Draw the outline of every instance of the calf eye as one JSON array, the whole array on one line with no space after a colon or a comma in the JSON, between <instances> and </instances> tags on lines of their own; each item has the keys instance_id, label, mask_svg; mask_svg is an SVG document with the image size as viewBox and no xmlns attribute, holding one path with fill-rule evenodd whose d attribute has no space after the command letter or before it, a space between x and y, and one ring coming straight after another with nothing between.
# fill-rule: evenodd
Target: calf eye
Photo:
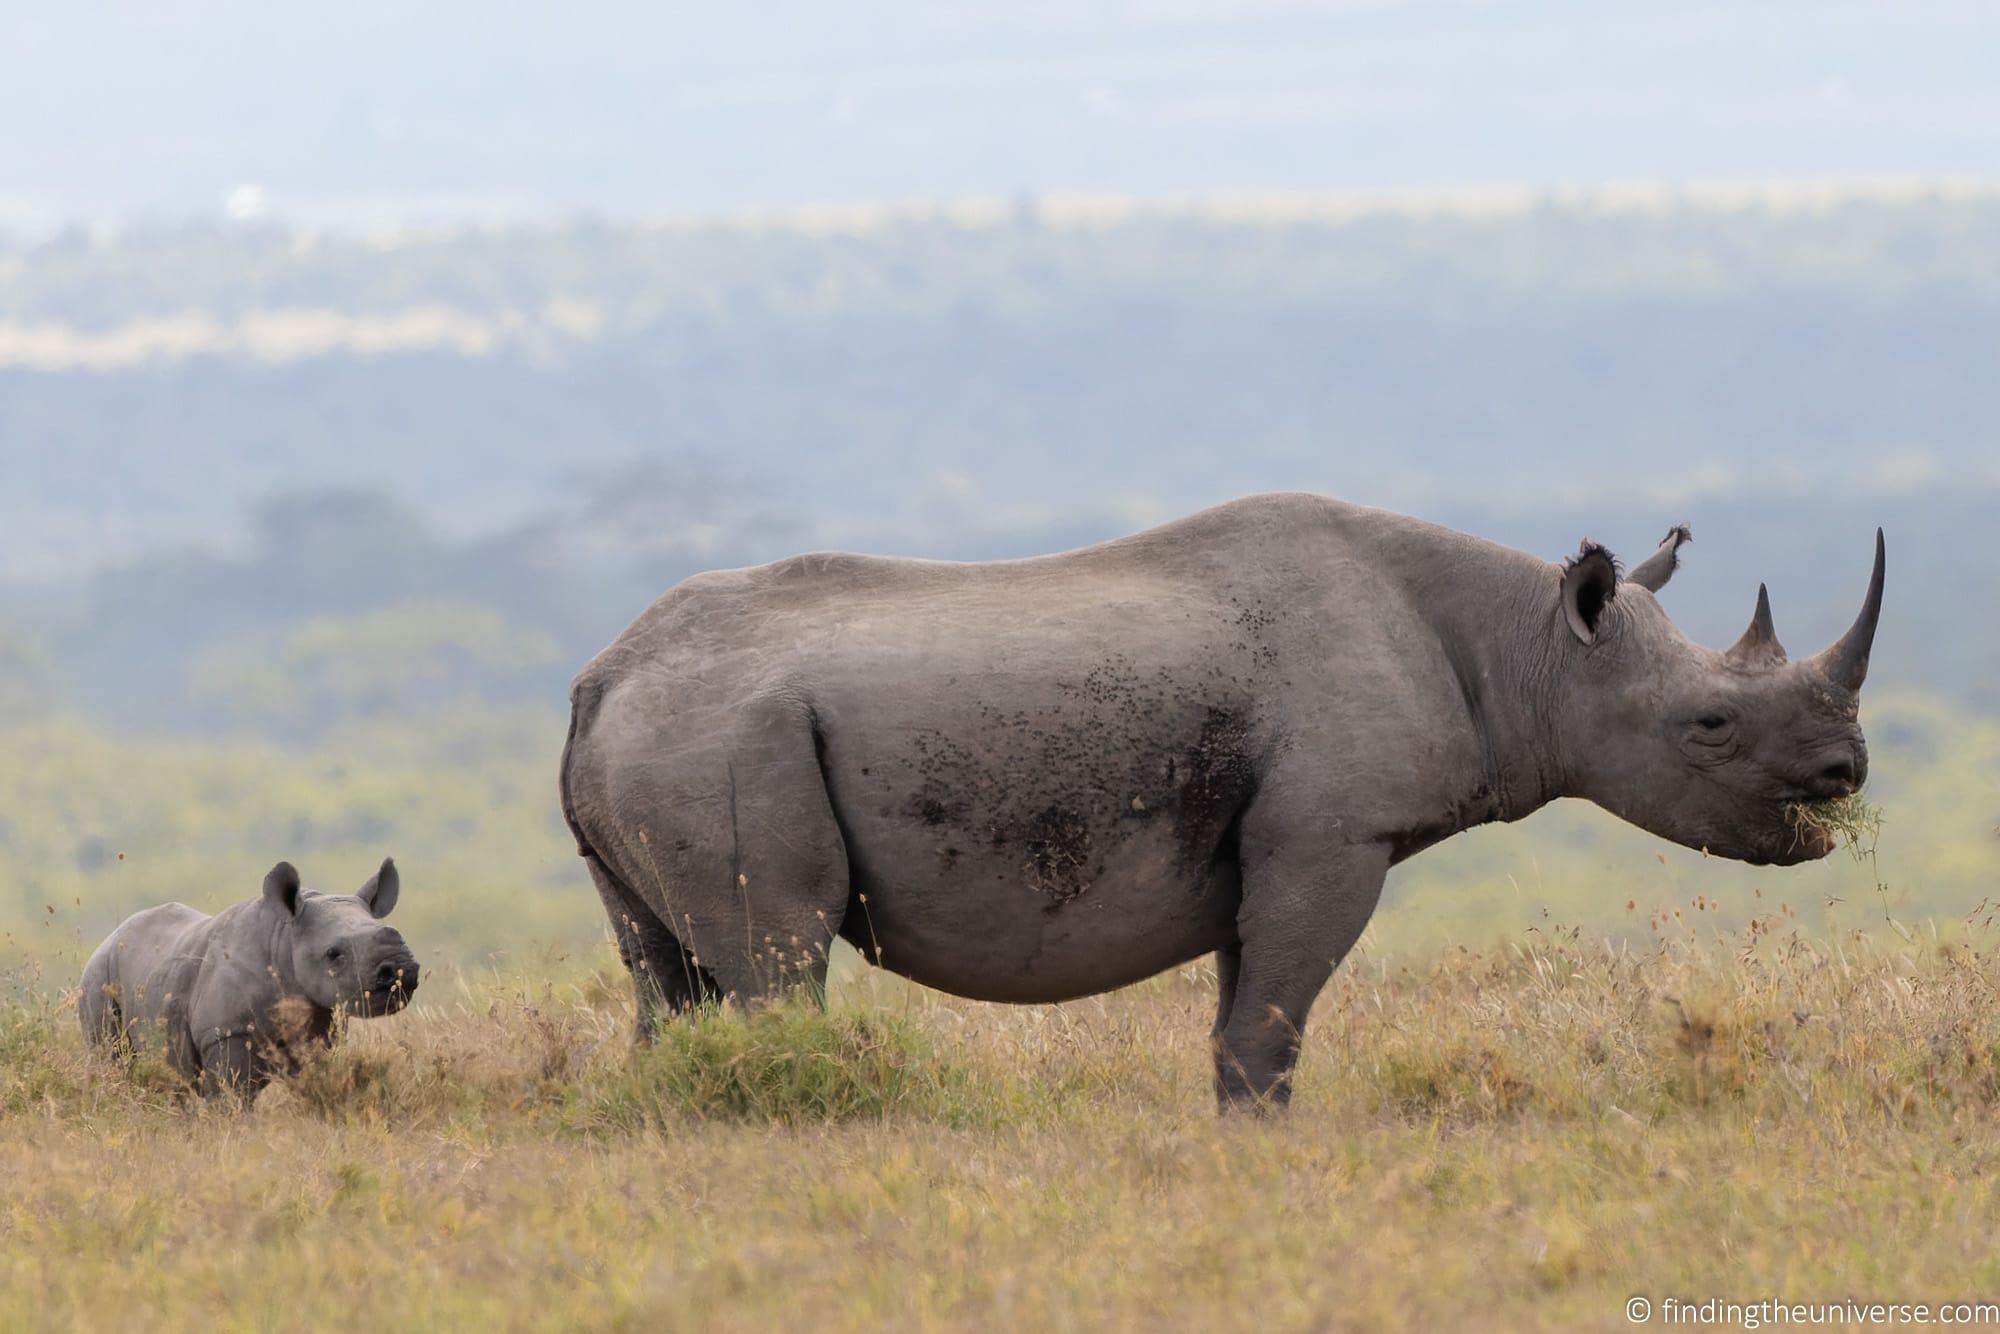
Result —
<instances>
[{"instance_id":1,"label":"calf eye","mask_svg":"<svg viewBox=\"0 0 2000 1334\"><path fill-rule=\"evenodd\" d=\"M1720 715L1705 715L1697 720L1697 725L1706 731L1717 731L1727 726L1729 719Z\"/></svg>"},{"instance_id":2,"label":"calf eye","mask_svg":"<svg viewBox=\"0 0 2000 1334\"><path fill-rule=\"evenodd\" d=\"M344 955L344 950L337 946L328 949L326 952L326 959L331 962L338 962Z\"/></svg>"}]
</instances>

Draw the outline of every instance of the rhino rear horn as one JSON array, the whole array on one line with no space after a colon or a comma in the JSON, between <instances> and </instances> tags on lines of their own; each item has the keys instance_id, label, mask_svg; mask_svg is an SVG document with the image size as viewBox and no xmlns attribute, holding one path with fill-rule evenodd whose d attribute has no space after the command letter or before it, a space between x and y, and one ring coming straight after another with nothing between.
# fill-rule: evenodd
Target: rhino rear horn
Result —
<instances>
[{"instance_id":1,"label":"rhino rear horn","mask_svg":"<svg viewBox=\"0 0 2000 1334\"><path fill-rule=\"evenodd\" d=\"M1631 570L1625 577L1625 581L1656 593L1662 589L1678 567L1678 549L1691 540L1691 528L1683 523L1672 528L1655 551Z\"/></svg>"},{"instance_id":2,"label":"rhino rear horn","mask_svg":"<svg viewBox=\"0 0 2000 1334\"><path fill-rule=\"evenodd\" d=\"M1865 682L1880 613L1885 579L1885 543L1882 530L1878 527L1873 571L1863 606L1854 623L1842 638L1815 657L1814 662L1833 684L1857 693Z\"/></svg>"},{"instance_id":3,"label":"rhino rear horn","mask_svg":"<svg viewBox=\"0 0 2000 1334\"><path fill-rule=\"evenodd\" d=\"M1737 642L1725 654L1730 662L1745 668L1771 668L1787 662L1787 655L1776 635L1767 588L1760 584L1756 606L1751 622Z\"/></svg>"}]
</instances>

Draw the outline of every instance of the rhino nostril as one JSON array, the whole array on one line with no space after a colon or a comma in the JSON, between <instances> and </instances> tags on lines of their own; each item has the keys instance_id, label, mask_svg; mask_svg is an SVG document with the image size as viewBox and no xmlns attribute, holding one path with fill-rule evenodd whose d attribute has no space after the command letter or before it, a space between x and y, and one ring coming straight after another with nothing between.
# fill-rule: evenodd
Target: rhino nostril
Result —
<instances>
[{"instance_id":1,"label":"rhino nostril","mask_svg":"<svg viewBox=\"0 0 2000 1334\"><path fill-rule=\"evenodd\" d=\"M414 960L388 961L380 965L375 973L374 984L379 989L387 989L399 986L406 991L415 988L419 970Z\"/></svg>"},{"instance_id":2,"label":"rhino nostril","mask_svg":"<svg viewBox=\"0 0 2000 1334\"><path fill-rule=\"evenodd\" d=\"M1861 775L1858 763L1853 756L1847 756L1826 765L1817 773L1814 785L1820 794L1828 796L1845 796L1853 794L1859 788Z\"/></svg>"}]
</instances>

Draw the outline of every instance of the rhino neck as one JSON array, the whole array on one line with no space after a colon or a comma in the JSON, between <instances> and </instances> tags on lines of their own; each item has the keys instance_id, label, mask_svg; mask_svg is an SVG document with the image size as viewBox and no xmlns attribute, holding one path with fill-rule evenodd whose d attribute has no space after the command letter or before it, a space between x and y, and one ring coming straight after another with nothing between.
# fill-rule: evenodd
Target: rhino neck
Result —
<instances>
[{"instance_id":1,"label":"rhino neck","mask_svg":"<svg viewBox=\"0 0 2000 1334\"><path fill-rule=\"evenodd\" d=\"M282 996L304 995L295 970L292 943L293 919L269 903L259 902L257 906L262 918L260 925L264 940L266 965Z\"/></svg>"},{"instance_id":2,"label":"rhino neck","mask_svg":"<svg viewBox=\"0 0 2000 1334\"><path fill-rule=\"evenodd\" d=\"M1550 629L1559 570L1538 559L1497 547L1489 550L1498 557L1455 568L1451 588L1434 590L1427 612L1461 690L1468 722L1484 761L1484 773L1462 805L1462 828L1521 819L1572 789L1564 739L1563 674Z\"/></svg>"}]
</instances>

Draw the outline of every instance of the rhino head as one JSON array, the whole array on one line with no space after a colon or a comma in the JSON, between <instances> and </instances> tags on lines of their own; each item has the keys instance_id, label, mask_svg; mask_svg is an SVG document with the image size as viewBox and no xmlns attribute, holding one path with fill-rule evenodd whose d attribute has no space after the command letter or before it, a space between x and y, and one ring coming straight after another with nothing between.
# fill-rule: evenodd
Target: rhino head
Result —
<instances>
[{"instance_id":1,"label":"rhino head","mask_svg":"<svg viewBox=\"0 0 2000 1334\"><path fill-rule=\"evenodd\" d=\"M1753 863L1789 865L1825 856L1837 845L1829 833L1798 821L1798 804L1855 794L1866 780L1868 759L1857 711L1883 597L1883 536L1877 531L1873 573L1860 614L1842 639L1812 657L1793 662L1777 640L1767 592L1760 586L1751 624L1733 647L1718 653L1683 637L1654 596L1671 575L1688 531L1678 527L1654 554L1622 578L1610 553L1590 541L1563 567L1559 595L1561 617L1549 633L1563 643L1557 726L1574 792L1651 832L1686 846Z\"/></svg>"},{"instance_id":2,"label":"rhino head","mask_svg":"<svg viewBox=\"0 0 2000 1334\"><path fill-rule=\"evenodd\" d=\"M264 882L263 895L289 919L288 944L291 968L301 991L317 1006L359 1017L386 1015L404 1008L418 983L419 965L398 930L380 923L393 909L399 896L399 876L392 859L385 859L380 868L353 896L329 895L302 888L298 873L288 862L277 863Z\"/></svg>"}]
</instances>

